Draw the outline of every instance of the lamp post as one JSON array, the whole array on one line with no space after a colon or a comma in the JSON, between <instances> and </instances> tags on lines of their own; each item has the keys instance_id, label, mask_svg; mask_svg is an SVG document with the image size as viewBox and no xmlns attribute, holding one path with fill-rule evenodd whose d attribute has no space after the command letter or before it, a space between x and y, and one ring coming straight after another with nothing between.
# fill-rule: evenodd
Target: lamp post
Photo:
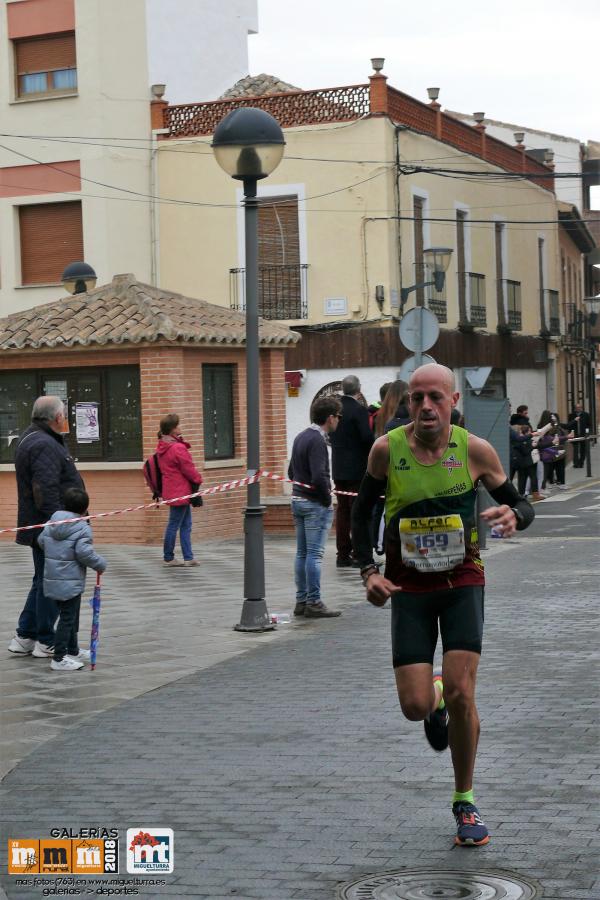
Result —
<instances>
[{"instance_id":1,"label":"lamp post","mask_svg":"<svg viewBox=\"0 0 600 900\"><path fill-rule=\"evenodd\" d=\"M411 292L435 284L436 291L440 292L444 286L446 272L453 252L451 248L433 247L423 250L424 263L432 270L434 280L417 283L409 287L401 288L401 306L402 312ZM415 362L416 367L421 366L423 353L422 317L418 317L418 331L416 339Z\"/></svg>"},{"instance_id":2,"label":"lamp post","mask_svg":"<svg viewBox=\"0 0 600 900\"><path fill-rule=\"evenodd\" d=\"M247 473L251 478L258 472L260 464L259 372L258 298L258 228L257 181L270 175L281 161L285 143L281 127L271 115L260 109L252 107L241 107L230 112L218 125L213 136L212 147L217 162L232 178L243 181L245 236L246 363L247 399ZM247 486L247 504L244 514L244 599L240 621L235 630L250 632L269 630L272 626L265 599L263 511L260 501L260 485L258 481Z\"/></svg>"},{"instance_id":3,"label":"lamp post","mask_svg":"<svg viewBox=\"0 0 600 900\"><path fill-rule=\"evenodd\" d=\"M94 288L97 281L97 276L92 267L84 262L74 262L68 265L63 272L61 279L62 284L69 293L74 294L83 293Z\"/></svg>"}]
</instances>

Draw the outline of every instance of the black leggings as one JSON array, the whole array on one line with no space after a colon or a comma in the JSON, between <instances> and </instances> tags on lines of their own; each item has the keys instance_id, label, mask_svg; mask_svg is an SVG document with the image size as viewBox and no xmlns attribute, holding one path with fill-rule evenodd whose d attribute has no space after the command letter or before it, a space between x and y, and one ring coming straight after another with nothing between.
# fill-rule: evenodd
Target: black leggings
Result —
<instances>
[{"instance_id":1,"label":"black leggings","mask_svg":"<svg viewBox=\"0 0 600 900\"><path fill-rule=\"evenodd\" d=\"M59 616L54 643L54 661L62 661L66 653L75 657L79 652L78 637L81 594L67 600L58 602L59 610Z\"/></svg>"},{"instance_id":2,"label":"black leggings","mask_svg":"<svg viewBox=\"0 0 600 900\"><path fill-rule=\"evenodd\" d=\"M550 462L544 462L544 478L543 487L545 487L547 483L555 483L563 485L565 484L565 456L561 458Z\"/></svg>"},{"instance_id":3,"label":"black leggings","mask_svg":"<svg viewBox=\"0 0 600 900\"><path fill-rule=\"evenodd\" d=\"M537 464L533 464L526 468L518 469L518 493L524 496L525 494L527 479L529 478L531 482L531 493L538 493Z\"/></svg>"}]
</instances>

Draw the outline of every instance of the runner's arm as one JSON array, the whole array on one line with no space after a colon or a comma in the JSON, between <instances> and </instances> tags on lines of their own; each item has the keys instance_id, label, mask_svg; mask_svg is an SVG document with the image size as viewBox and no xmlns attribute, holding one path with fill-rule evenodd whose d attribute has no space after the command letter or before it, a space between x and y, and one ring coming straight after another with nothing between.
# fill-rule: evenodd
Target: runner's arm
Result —
<instances>
[{"instance_id":1,"label":"runner's arm","mask_svg":"<svg viewBox=\"0 0 600 900\"><path fill-rule=\"evenodd\" d=\"M361 570L370 565L374 565L371 528L372 514L373 509L379 497L385 493L389 460L389 444L387 436L382 436L374 443L369 455L367 471L361 483L357 497L352 506L351 521L351 529L354 557L359 562Z\"/></svg>"},{"instance_id":2,"label":"runner's arm","mask_svg":"<svg viewBox=\"0 0 600 900\"><path fill-rule=\"evenodd\" d=\"M504 537L511 537L516 530L523 530L529 526L535 517L534 509L526 499L520 496L514 486L508 479L496 451L486 440L469 435L469 464L474 482L480 479L499 506L486 509L481 515L488 523L501 530Z\"/></svg>"}]
</instances>

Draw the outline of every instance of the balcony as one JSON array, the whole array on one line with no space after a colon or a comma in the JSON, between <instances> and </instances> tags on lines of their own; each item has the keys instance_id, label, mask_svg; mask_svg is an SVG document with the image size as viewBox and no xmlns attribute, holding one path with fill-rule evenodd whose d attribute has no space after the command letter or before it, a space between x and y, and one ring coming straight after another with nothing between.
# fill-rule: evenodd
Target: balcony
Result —
<instances>
[{"instance_id":1,"label":"balcony","mask_svg":"<svg viewBox=\"0 0 600 900\"><path fill-rule=\"evenodd\" d=\"M548 317L547 321L549 329L550 336L560 336L559 292L555 290L544 289L544 304L543 308L547 311Z\"/></svg>"},{"instance_id":2,"label":"balcony","mask_svg":"<svg viewBox=\"0 0 600 900\"><path fill-rule=\"evenodd\" d=\"M439 322L443 324L447 322L447 307L446 286L447 280L445 280L442 290L438 292L433 283L427 284L425 283L433 281L433 274L429 267L424 263L414 263L414 284L425 284L427 285L418 289L416 293L416 304L426 306L431 312L435 314Z\"/></svg>"},{"instance_id":3,"label":"balcony","mask_svg":"<svg viewBox=\"0 0 600 900\"><path fill-rule=\"evenodd\" d=\"M293 320L306 319L308 315L307 286L307 263L296 265L259 265L258 278L258 314L263 318L273 320ZM230 282L230 308L242 311L246 308L245 287L245 268L234 268L229 270Z\"/></svg>"},{"instance_id":4,"label":"balcony","mask_svg":"<svg viewBox=\"0 0 600 900\"><path fill-rule=\"evenodd\" d=\"M572 349L583 349L587 344L589 337L589 319L581 309L574 303L565 303L565 328L564 345Z\"/></svg>"},{"instance_id":5,"label":"balcony","mask_svg":"<svg viewBox=\"0 0 600 900\"><path fill-rule=\"evenodd\" d=\"M521 282L509 279L502 279L498 282L499 302L503 303L506 298L506 321L504 324L500 322L498 326L499 333L505 332L518 331L522 329Z\"/></svg>"},{"instance_id":6,"label":"balcony","mask_svg":"<svg viewBox=\"0 0 600 900\"><path fill-rule=\"evenodd\" d=\"M468 272L458 272L459 307L460 315L459 329L470 332L474 327L486 327L487 323L485 288L485 276L481 274Z\"/></svg>"}]
</instances>

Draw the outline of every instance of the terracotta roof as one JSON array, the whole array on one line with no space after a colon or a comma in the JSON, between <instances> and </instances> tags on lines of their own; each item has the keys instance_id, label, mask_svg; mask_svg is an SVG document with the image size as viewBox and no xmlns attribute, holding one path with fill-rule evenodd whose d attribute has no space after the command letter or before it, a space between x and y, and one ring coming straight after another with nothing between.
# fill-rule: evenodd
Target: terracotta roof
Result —
<instances>
[{"instance_id":1,"label":"terracotta roof","mask_svg":"<svg viewBox=\"0 0 600 900\"><path fill-rule=\"evenodd\" d=\"M49 347L102 345L164 341L217 345L245 345L246 318L243 313L141 283L131 274L115 276L112 282L87 293L78 294L12 314L0 320L0 350ZM301 337L282 324L259 319L259 338L261 346L295 344Z\"/></svg>"},{"instance_id":2,"label":"terracotta roof","mask_svg":"<svg viewBox=\"0 0 600 900\"><path fill-rule=\"evenodd\" d=\"M261 96L266 94L281 93L291 91L299 91L301 89L281 80L275 76L270 75L265 72L255 76L249 75L239 80L218 99L228 99L242 97L248 97Z\"/></svg>"}]
</instances>

